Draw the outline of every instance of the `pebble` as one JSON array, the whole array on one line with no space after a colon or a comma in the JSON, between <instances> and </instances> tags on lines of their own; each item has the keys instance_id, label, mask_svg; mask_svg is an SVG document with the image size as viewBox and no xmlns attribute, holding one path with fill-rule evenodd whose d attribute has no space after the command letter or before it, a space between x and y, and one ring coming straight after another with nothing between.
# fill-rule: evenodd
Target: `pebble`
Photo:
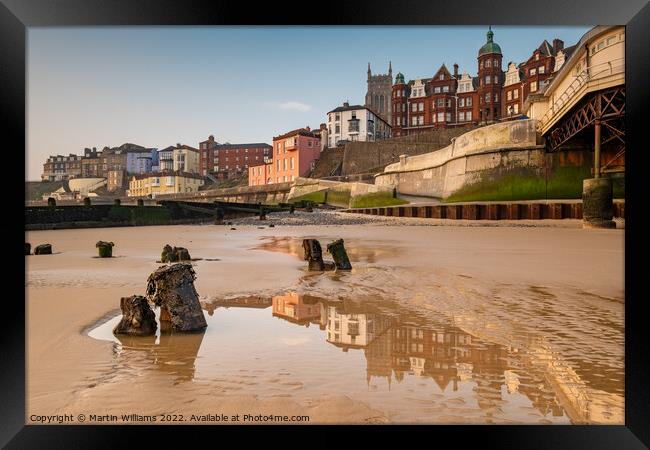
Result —
<instances>
[{"instance_id":1,"label":"pebble","mask_svg":"<svg viewBox=\"0 0 650 450\"><path fill-rule=\"evenodd\" d=\"M286 212L279 212L267 213L268 227L274 227L275 225L296 226L314 225L319 226L356 225L387 226L403 225L408 226L464 226L493 227L497 226L516 227L549 227L582 228L582 221L575 219L551 220L521 220L513 221L501 220L497 221L483 220L468 220L434 219L380 216L342 212L341 210L328 210L314 209L313 212L308 212L296 210L293 214ZM259 225L259 219L255 216L238 218L232 222L236 225Z\"/></svg>"}]
</instances>

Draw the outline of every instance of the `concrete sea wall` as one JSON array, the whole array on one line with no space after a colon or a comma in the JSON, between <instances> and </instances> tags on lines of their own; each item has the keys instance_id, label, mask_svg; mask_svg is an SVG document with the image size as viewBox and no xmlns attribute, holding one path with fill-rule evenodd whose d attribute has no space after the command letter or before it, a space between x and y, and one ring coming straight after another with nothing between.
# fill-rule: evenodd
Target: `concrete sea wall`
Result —
<instances>
[{"instance_id":1,"label":"concrete sea wall","mask_svg":"<svg viewBox=\"0 0 650 450\"><path fill-rule=\"evenodd\" d=\"M383 172L376 175L375 181L376 185L396 187L400 194L435 197L450 201L511 200L551 198L580 198L582 179L590 177L591 158L589 153L582 151L547 154L545 148L536 132L534 119L500 123L476 129L459 136L448 146L433 152L416 156L401 156L399 162L387 166Z\"/></svg>"}]
</instances>

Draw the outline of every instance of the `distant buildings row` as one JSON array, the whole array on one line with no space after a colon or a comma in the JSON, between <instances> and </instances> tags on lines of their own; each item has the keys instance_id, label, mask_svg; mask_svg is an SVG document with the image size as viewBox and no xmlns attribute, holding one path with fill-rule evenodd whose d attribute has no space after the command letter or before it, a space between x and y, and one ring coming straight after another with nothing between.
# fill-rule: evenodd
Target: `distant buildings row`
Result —
<instances>
[{"instance_id":1,"label":"distant buildings row","mask_svg":"<svg viewBox=\"0 0 650 450\"><path fill-rule=\"evenodd\" d=\"M249 185L289 182L310 172L325 147L335 147L357 141L373 141L416 133L432 129L469 124L484 124L521 117L531 100L543 90L574 50L575 46L565 48L562 40L554 39L552 44L545 40L524 63L517 64L510 62L506 71L502 70L502 51L493 38L494 34L491 29L487 33L487 42L479 49L477 60L478 76L473 77L464 72L461 76L455 63L452 72L443 64L432 77L406 81L403 73L398 73L393 81L391 64L387 74L373 75L368 64L366 105L351 105L347 102L327 113L327 121L317 129L301 128L274 137L272 145L261 143L234 144L217 142L213 136L199 143L199 148L178 144L160 150L127 143L119 147L85 150L83 155L53 155L45 162L42 181L66 180L73 178L107 178L107 191L129 190L129 195L150 196L159 193L191 192L206 182L248 175ZM593 54L623 39L622 33L594 46Z\"/></svg>"}]
</instances>

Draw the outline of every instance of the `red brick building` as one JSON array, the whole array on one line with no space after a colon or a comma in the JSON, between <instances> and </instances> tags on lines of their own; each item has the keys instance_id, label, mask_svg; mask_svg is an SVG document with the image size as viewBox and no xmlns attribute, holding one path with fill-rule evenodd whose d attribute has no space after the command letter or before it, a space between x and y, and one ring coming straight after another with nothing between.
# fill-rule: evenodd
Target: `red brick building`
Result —
<instances>
[{"instance_id":1,"label":"red brick building","mask_svg":"<svg viewBox=\"0 0 650 450\"><path fill-rule=\"evenodd\" d=\"M320 139L319 135L311 131L309 127L294 130L273 138L273 150L272 161L262 166L254 166L248 168L250 186L294 181L298 177L305 176L312 170L316 160L320 157Z\"/></svg>"},{"instance_id":2,"label":"red brick building","mask_svg":"<svg viewBox=\"0 0 650 450\"><path fill-rule=\"evenodd\" d=\"M200 173L205 176L209 174L221 179L227 179L247 172L250 167L262 165L271 157L272 150L272 146L266 143L220 144L214 140L214 136L210 135L207 140L199 143L200 161Z\"/></svg>"},{"instance_id":3,"label":"red brick building","mask_svg":"<svg viewBox=\"0 0 650 450\"><path fill-rule=\"evenodd\" d=\"M502 70L502 52L500 46L494 42L494 34L490 28L487 33L486 43L479 49L477 59L477 76L473 77L465 72L459 76L458 65L454 64L453 75L443 64L433 77L417 79L406 82L403 73L397 73L392 90L392 126L393 136L401 136L437 128L442 128L472 124L488 124L514 117L521 116L522 106L528 95L540 93L564 61L571 53L574 47L563 48L564 42L555 38L552 45L545 40L532 54L528 60L518 65L509 62L507 71Z\"/></svg>"},{"instance_id":4,"label":"red brick building","mask_svg":"<svg viewBox=\"0 0 650 450\"><path fill-rule=\"evenodd\" d=\"M501 95L504 78L503 72L501 68L502 60L502 55L500 46L493 41L493 33L490 28L487 34L487 42L479 49L478 60L478 76L479 80L478 95L479 110L478 123L493 123L500 119L501 115Z\"/></svg>"}]
</instances>

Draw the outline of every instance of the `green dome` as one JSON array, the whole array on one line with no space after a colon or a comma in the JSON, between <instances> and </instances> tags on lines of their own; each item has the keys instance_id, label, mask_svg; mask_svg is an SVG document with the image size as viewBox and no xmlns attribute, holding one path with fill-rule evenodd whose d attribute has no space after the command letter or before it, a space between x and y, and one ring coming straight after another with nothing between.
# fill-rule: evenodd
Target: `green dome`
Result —
<instances>
[{"instance_id":1,"label":"green dome","mask_svg":"<svg viewBox=\"0 0 650 450\"><path fill-rule=\"evenodd\" d=\"M490 28L487 34L487 42L480 48L479 52L479 56L486 54L494 53L498 54L502 54L501 49L499 45L493 42L493 33Z\"/></svg>"},{"instance_id":2,"label":"green dome","mask_svg":"<svg viewBox=\"0 0 650 450\"><path fill-rule=\"evenodd\" d=\"M404 77L404 76L400 71L396 76L395 80L395 84L405 84Z\"/></svg>"}]
</instances>

